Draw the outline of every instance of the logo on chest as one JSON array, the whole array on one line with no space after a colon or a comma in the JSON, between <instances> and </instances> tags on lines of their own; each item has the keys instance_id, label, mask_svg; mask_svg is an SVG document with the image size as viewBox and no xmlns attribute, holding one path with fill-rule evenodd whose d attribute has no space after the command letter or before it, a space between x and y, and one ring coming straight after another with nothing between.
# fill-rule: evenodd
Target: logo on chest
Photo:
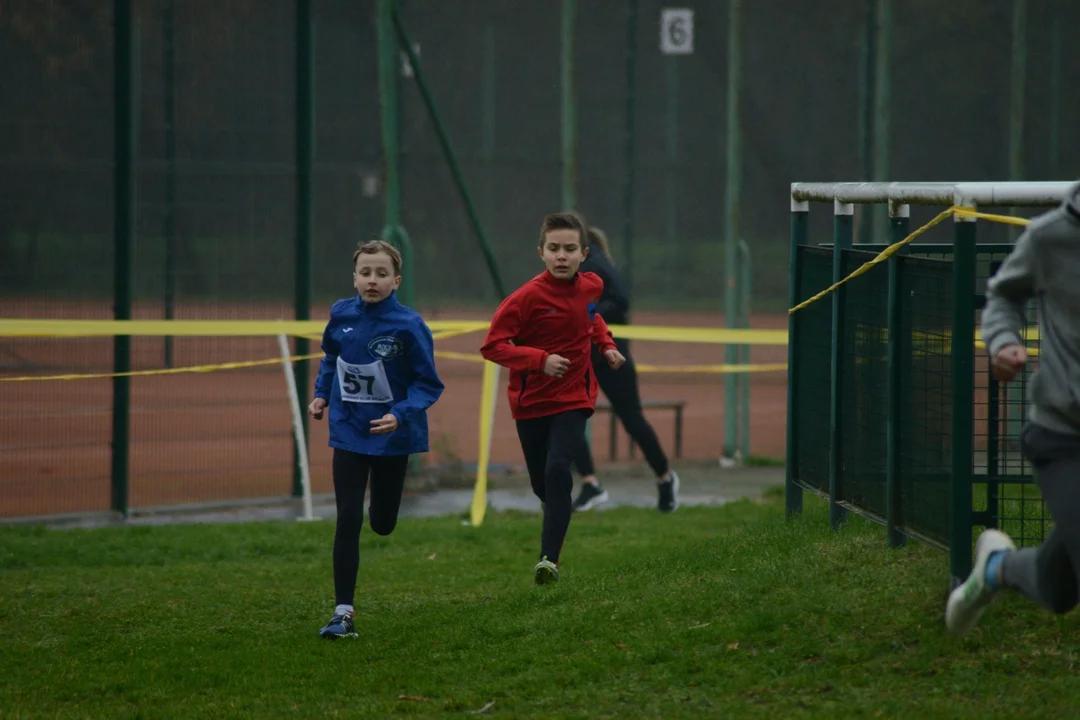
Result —
<instances>
[{"instance_id":1,"label":"logo on chest","mask_svg":"<svg viewBox=\"0 0 1080 720\"><path fill-rule=\"evenodd\" d=\"M393 359L402 355L404 350L402 341L391 336L384 336L375 338L368 343L368 349L373 355L385 360Z\"/></svg>"},{"instance_id":2,"label":"logo on chest","mask_svg":"<svg viewBox=\"0 0 1080 720\"><path fill-rule=\"evenodd\" d=\"M588 317L590 321L594 320L598 306L598 302L590 302L587 306Z\"/></svg>"}]
</instances>

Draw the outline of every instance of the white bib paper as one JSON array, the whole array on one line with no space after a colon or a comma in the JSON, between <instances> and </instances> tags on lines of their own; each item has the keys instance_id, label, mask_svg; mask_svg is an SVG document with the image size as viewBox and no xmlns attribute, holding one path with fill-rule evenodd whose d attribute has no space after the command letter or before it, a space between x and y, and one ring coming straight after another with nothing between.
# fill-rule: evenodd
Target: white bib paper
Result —
<instances>
[{"instance_id":1,"label":"white bib paper","mask_svg":"<svg viewBox=\"0 0 1080 720\"><path fill-rule=\"evenodd\" d=\"M369 403L389 403L393 401L393 395L381 360L368 364L360 365L350 364L337 357L337 377L342 400L346 402Z\"/></svg>"}]
</instances>

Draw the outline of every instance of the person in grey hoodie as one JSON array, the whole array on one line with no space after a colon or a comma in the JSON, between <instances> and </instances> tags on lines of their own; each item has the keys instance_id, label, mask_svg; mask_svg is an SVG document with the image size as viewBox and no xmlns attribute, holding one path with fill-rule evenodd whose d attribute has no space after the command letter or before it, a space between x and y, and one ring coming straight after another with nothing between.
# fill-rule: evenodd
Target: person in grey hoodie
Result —
<instances>
[{"instance_id":1,"label":"person in grey hoodie","mask_svg":"<svg viewBox=\"0 0 1080 720\"><path fill-rule=\"evenodd\" d=\"M1021 450L1034 468L1035 479L1055 525L1038 548L1017 549L1009 536L995 529L985 529L976 542L974 568L966 581L951 592L946 605L946 627L959 635L972 629L985 608L1002 588L1019 592L1053 613L1065 614L1078 604L1080 581L1080 182L1070 187L1061 206L1033 219L995 275L988 281L981 333L991 361L991 371L1000 382L1011 382L1029 361L1021 336L1028 300L1038 299L1040 350L1037 370L1031 381L1031 407L1021 433Z\"/></svg>"}]
</instances>

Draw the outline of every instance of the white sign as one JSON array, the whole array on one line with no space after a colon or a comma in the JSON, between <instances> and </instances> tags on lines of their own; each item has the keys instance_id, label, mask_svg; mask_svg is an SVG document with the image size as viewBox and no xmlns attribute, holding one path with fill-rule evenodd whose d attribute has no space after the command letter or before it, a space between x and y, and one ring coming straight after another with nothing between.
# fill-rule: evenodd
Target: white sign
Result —
<instances>
[{"instance_id":1,"label":"white sign","mask_svg":"<svg viewBox=\"0 0 1080 720\"><path fill-rule=\"evenodd\" d=\"M688 9L664 8L662 12L660 27L661 34L660 41L660 49L663 54L693 54L694 10Z\"/></svg>"},{"instance_id":2,"label":"white sign","mask_svg":"<svg viewBox=\"0 0 1080 720\"><path fill-rule=\"evenodd\" d=\"M393 395L381 359L369 364L358 365L346 363L338 356L337 361L337 375L342 402L369 403L389 403L393 401Z\"/></svg>"}]
</instances>

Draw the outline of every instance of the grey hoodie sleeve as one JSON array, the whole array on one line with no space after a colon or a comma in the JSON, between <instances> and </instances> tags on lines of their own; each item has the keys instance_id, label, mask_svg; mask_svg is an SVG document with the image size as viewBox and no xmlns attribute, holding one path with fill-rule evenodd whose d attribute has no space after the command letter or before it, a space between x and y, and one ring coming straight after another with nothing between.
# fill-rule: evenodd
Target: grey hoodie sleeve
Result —
<instances>
[{"instance_id":1,"label":"grey hoodie sleeve","mask_svg":"<svg viewBox=\"0 0 1080 720\"><path fill-rule=\"evenodd\" d=\"M1026 323L1025 312L1028 301L1036 295L1036 279L1035 238L1030 229L1023 233L995 275L988 280L986 292L986 305L982 315L981 334L989 355L992 359L1002 348L1012 344L1022 344L1020 334Z\"/></svg>"}]
</instances>

